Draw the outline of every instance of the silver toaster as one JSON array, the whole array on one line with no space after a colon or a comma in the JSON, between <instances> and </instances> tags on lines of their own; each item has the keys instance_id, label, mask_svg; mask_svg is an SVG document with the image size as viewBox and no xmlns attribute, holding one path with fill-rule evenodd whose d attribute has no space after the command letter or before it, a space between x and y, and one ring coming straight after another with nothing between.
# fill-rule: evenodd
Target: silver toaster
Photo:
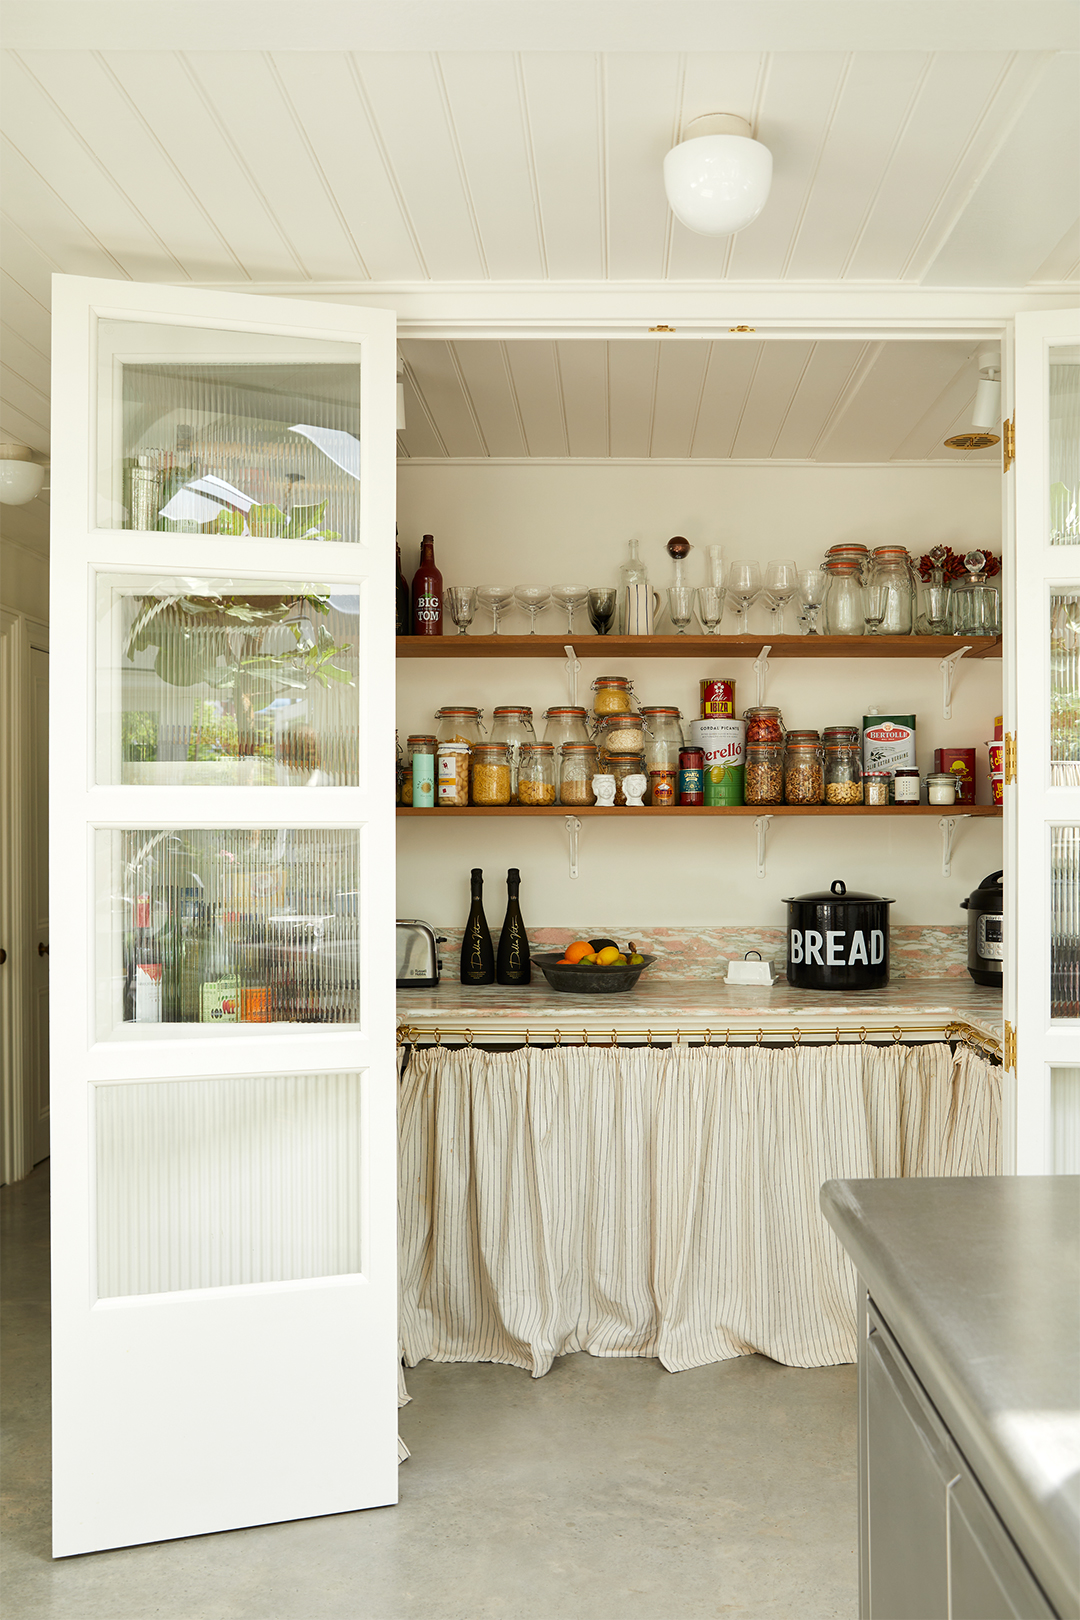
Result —
<instances>
[{"instance_id":1,"label":"silver toaster","mask_svg":"<svg viewBox=\"0 0 1080 1620\"><path fill-rule=\"evenodd\" d=\"M396 982L398 988L431 988L438 985L442 964L438 956L438 945L445 942L445 936L437 936L429 925L419 920L398 920L396 927Z\"/></svg>"}]
</instances>

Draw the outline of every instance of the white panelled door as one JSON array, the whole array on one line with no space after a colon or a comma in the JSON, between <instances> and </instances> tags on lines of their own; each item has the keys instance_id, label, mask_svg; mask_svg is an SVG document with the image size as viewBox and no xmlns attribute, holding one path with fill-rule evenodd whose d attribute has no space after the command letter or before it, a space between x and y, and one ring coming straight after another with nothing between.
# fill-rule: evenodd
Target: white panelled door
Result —
<instances>
[{"instance_id":1,"label":"white panelled door","mask_svg":"<svg viewBox=\"0 0 1080 1620\"><path fill-rule=\"evenodd\" d=\"M1006 747L1006 833L1014 857L1010 895L1013 973L1005 1013L1016 1032L1015 1079L1015 1169L1020 1173L1080 1172L1080 870L1080 313L1074 309L1017 315L1015 323L1016 539L1014 599L1015 699L1008 732L1015 741L1015 771Z\"/></svg>"},{"instance_id":2,"label":"white panelled door","mask_svg":"<svg viewBox=\"0 0 1080 1620\"><path fill-rule=\"evenodd\" d=\"M391 312L57 276L54 282L51 730L54 1550L60 1555L392 1503L397 1495L393 790L395 320Z\"/></svg>"}]
</instances>

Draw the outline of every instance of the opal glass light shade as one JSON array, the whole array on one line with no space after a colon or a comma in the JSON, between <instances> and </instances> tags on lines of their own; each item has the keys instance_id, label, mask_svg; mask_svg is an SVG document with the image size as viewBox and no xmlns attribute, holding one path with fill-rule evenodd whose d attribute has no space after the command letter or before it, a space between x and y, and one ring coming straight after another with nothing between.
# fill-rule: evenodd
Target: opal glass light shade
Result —
<instances>
[{"instance_id":1,"label":"opal glass light shade","mask_svg":"<svg viewBox=\"0 0 1080 1620\"><path fill-rule=\"evenodd\" d=\"M677 218L693 232L711 236L729 236L745 228L762 212L768 197L772 175L772 154L766 146L750 137L746 121L725 115L714 115L693 122L707 129L680 142L665 155L664 182L668 201ZM708 132L708 126L726 125L730 129L744 129L746 133Z\"/></svg>"},{"instance_id":2,"label":"opal glass light shade","mask_svg":"<svg viewBox=\"0 0 1080 1620\"><path fill-rule=\"evenodd\" d=\"M44 481L45 467L26 460L14 460L2 459L0 463L0 503L16 505L27 504L39 495Z\"/></svg>"}]
</instances>

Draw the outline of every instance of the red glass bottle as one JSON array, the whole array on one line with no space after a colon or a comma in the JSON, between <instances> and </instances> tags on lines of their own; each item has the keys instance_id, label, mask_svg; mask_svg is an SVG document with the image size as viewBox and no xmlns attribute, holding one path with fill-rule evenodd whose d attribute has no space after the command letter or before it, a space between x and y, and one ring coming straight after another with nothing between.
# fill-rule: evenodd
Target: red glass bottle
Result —
<instances>
[{"instance_id":1,"label":"red glass bottle","mask_svg":"<svg viewBox=\"0 0 1080 1620\"><path fill-rule=\"evenodd\" d=\"M434 539L432 535L424 535L422 539L420 563L412 583L412 634L437 637L442 635L442 607L443 585L442 576L435 563L434 552Z\"/></svg>"}]
</instances>

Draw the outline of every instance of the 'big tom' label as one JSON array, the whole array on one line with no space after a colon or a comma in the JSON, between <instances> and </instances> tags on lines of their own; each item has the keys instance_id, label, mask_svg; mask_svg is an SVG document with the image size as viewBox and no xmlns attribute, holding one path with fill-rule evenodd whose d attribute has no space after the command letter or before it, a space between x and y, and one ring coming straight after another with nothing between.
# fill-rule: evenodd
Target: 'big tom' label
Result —
<instances>
[{"instance_id":1,"label":"'big tom' label","mask_svg":"<svg viewBox=\"0 0 1080 1620\"><path fill-rule=\"evenodd\" d=\"M846 930L793 929L789 930L789 962L794 965L804 964L822 967L839 967L859 964L873 966L882 964L885 953L885 936L882 930L855 930L849 934Z\"/></svg>"},{"instance_id":2,"label":"'big tom' label","mask_svg":"<svg viewBox=\"0 0 1080 1620\"><path fill-rule=\"evenodd\" d=\"M417 623L426 624L435 624L441 621L441 609L440 598L434 594L425 594L417 597L415 605L415 615Z\"/></svg>"}]
</instances>

